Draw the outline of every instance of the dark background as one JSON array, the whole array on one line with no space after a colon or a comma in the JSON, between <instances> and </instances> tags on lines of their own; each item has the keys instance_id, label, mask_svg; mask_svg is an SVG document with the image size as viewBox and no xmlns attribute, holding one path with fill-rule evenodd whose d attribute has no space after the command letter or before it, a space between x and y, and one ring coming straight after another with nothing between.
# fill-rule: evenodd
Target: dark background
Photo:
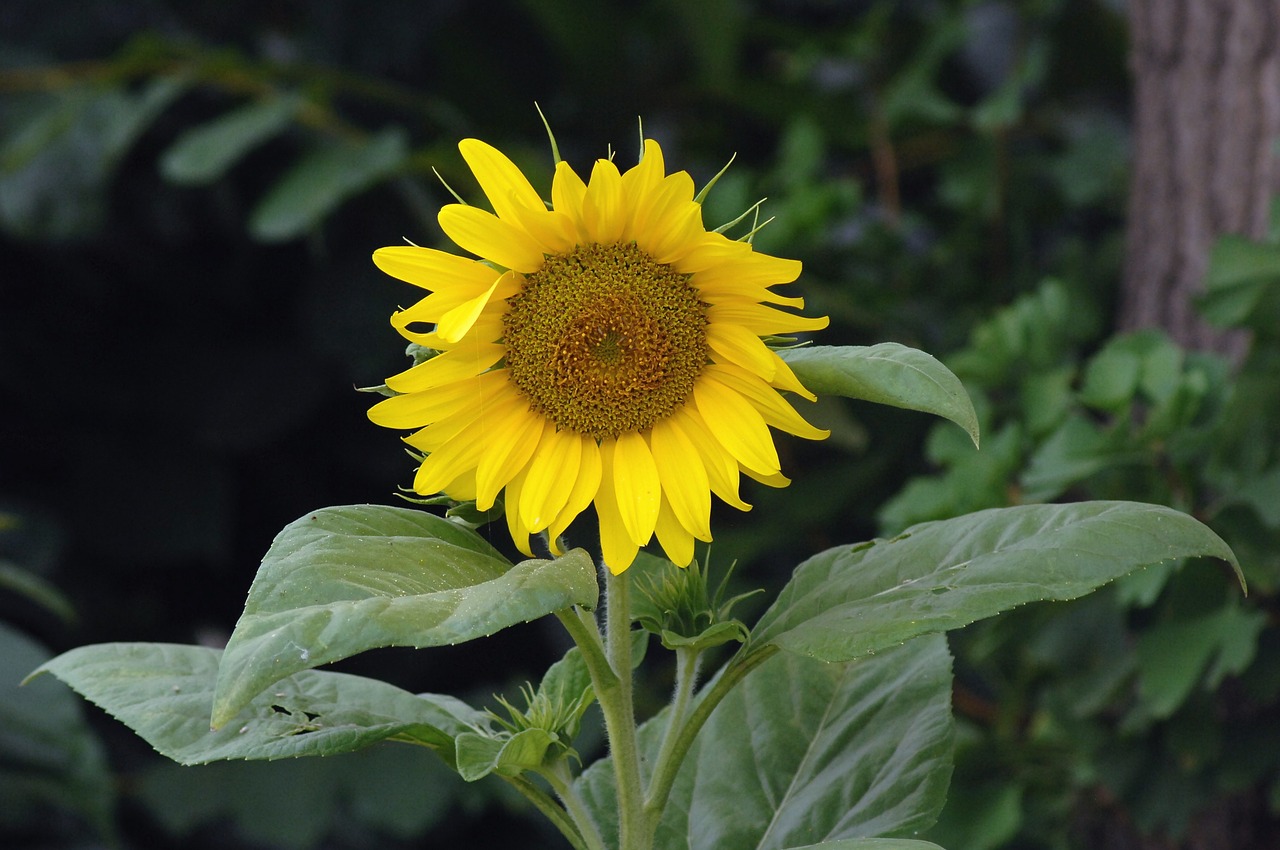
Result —
<instances>
[{"instance_id":1,"label":"dark background","mask_svg":"<svg viewBox=\"0 0 1280 850\"><path fill-rule=\"evenodd\" d=\"M901 342L944 357L973 347L973 329L1054 279L1071 306L1051 316L1031 315L1025 338L1054 340L1044 366L1073 368L1106 344L1119 298L1131 137L1128 27L1121 3L820 0L384 2L10 1L0 4L0 399L0 559L13 571L0 605L13 660L106 640L221 643L232 628L261 555L282 525L321 505L392 503L413 469L395 434L365 420L374 397L355 393L404 367L403 345L386 318L418 295L371 266L371 251L404 240L445 247L433 215L450 197L431 169L466 197L478 196L455 142L472 135L504 149L545 190L553 166L536 102L580 174L612 146L623 165L633 162L640 131L661 141L669 168L689 170L700 186L737 155L706 206L713 225L768 196L759 249L804 261L808 313L832 316L825 344ZM411 753L268 765L168 766L100 712L68 706L69 718L46 754L0 750L10 802L0 813L18 846L226 847L504 846L530 837L527 813L495 785L464 786ZM717 514L716 562L739 561L738 584L776 588L807 554L893 529L894 517L916 519L1020 499L1014 481L1036 440L954 498L882 512L908 481L947 466L924 415L828 401L813 416L835 431L825 445L781 440L790 490L751 490L752 515ZM1222 809L1223 783L1197 782L1177 811L1146 816L1093 765L1106 742L973 767L985 782L1016 763L1017 793L966 803L960 822L991 825L949 848L1078 846L1097 820L1152 848L1189 840L1188 812ZM480 702L537 675L564 647L551 627L536 623L472 645L424 653L377 651L343 666L411 689L456 692ZM192 152L192 133L238 109L295 97L298 108L250 144L240 137ZM1002 677L975 671L974 736L991 734L990 713L1021 716L987 750L1023 747L1036 696L1002 705ZM977 384L987 426L1022 379L1005 371ZM1267 764L1248 776L1256 818L1278 802ZM1103 486L1048 497L1109 495ZM1098 727L1120 736L1113 710ZM14 574L43 582L24 593Z\"/></svg>"}]
</instances>

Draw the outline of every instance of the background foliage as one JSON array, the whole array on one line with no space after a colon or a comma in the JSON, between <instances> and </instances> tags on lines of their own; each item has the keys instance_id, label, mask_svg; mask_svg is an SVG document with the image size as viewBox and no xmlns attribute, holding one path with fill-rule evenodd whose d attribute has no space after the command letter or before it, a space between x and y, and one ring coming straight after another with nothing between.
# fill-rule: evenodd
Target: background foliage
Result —
<instances>
[{"instance_id":1,"label":"background foliage","mask_svg":"<svg viewBox=\"0 0 1280 850\"><path fill-rule=\"evenodd\" d=\"M1280 809L1276 587L1280 577L1280 459L1276 425L1280 246L1229 240L1218 247L1205 309L1216 322L1255 328L1255 347L1239 375L1211 355L1184 351L1157 333L1113 337L1129 138L1124 14L1106 1L734 0L587 3L583 0L237 2L88 0L57 4L13 0L0 6L0 390L8 401L0 426L0 658L11 683L52 653L99 640L224 643L261 557L279 528L320 505L392 502L412 470L393 435L369 425L355 387L376 384L404 364L386 316L410 295L369 263L371 250L403 239L441 245L433 211L451 199L432 169L467 197L477 193L454 146L465 135L495 143L546 186L552 165L534 102L547 114L565 157L580 168L611 145L626 163L637 149L637 120L700 185L738 156L707 202L707 222L726 221L766 195L762 250L803 260L810 308L833 317L825 344L904 343L939 355L965 382L984 420L981 453L957 427L900 410L832 401L816 414L835 434L826 445L783 444L793 488L751 491L754 513L717 515L716 563L740 562L736 584L777 588L803 556L917 521L997 505L1082 498L1133 498L1166 503L1205 518L1240 554L1252 593L1242 601L1228 578L1203 569L1146 573L1071 606L1035 606L954 635L963 736L952 801L932 839L951 849L1092 847L1118 834L1178 847L1205 813L1237 813L1264 831ZM47 678L0 696L0 835L34 846L338 847L508 844L529 834L523 811L497 784L453 782L419 753L380 749L333 759L176 768ZM535 624L459 649L381 651L338 665L415 691L460 692L479 704L535 675L565 649L554 629Z\"/></svg>"}]
</instances>

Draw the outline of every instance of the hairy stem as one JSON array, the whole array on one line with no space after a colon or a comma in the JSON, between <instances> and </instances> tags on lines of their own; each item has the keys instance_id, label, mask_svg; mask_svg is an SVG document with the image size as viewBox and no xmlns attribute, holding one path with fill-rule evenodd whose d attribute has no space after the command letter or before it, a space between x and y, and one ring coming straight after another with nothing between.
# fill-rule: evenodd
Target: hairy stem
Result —
<instances>
[{"instance_id":1,"label":"hairy stem","mask_svg":"<svg viewBox=\"0 0 1280 850\"><path fill-rule=\"evenodd\" d=\"M629 577L624 573L606 576L606 650L610 667L615 677L614 688L596 693L604 715L617 788L620 850L648 850L650 842L645 837L649 831L645 827L644 804L633 701L632 652Z\"/></svg>"},{"instance_id":2,"label":"hairy stem","mask_svg":"<svg viewBox=\"0 0 1280 850\"><path fill-rule=\"evenodd\" d=\"M646 805L646 812L654 830L667 801L678 770L698 733L716 707L744 677L779 650L773 646L766 646L735 655L704 693L700 693L686 721L667 734L673 737L667 762L657 765L651 780Z\"/></svg>"},{"instance_id":3,"label":"hairy stem","mask_svg":"<svg viewBox=\"0 0 1280 850\"><path fill-rule=\"evenodd\" d=\"M676 677L672 700L668 713L668 722L654 768L654 778L678 769L684 753L680 753L675 765L667 766L677 757L675 746L686 720L694 690L700 658L700 651L686 647L676 648ZM646 809L655 818L661 814L661 806L653 807L653 785L646 799Z\"/></svg>"}]
</instances>

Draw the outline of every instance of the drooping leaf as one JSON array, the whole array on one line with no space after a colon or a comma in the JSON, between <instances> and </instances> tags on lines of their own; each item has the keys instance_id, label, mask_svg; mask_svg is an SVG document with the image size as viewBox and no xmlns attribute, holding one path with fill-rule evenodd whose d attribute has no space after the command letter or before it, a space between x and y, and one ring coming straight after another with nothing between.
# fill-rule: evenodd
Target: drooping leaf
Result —
<instances>
[{"instance_id":1,"label":"drooping leaf","mask_svg":"<svg viewBox=\"0 0 1280 850\"><path fill-rule=\"evenodd\" d=\"M218 179L249 152L285 129L298 111L301 102L297 97L285 96L251 103L226 113L214 120L186 131L177 140L163 155L160 162L161 171L167 179L180 184L206 184Z\"/></svg>"},{"instance_id":2,"label":"drooping leaf","mask_svg":"<svg viewBox=\"0 0 1280 850\"><path fill-rule=\"evenodd\" d=\"M955 628L1030 601L1072 599L1137 568L1179 558L1210 556L1230 563L1243 583L1234 553L1213 531L1189 516L1167 507L1137 503L1101 501L1059 505L1030 505L992 509L952 519L915 525L895 538L830 549L803 563L752 632L751 644L767 644L828 661L844 661L896 645L916 635Z\"/></svg>"},{"instance_id":3,"label":"drooping leaf","mask_svg":"<svg viewBox=\"0 0 1280 850\"><path fill-rule=\"evenodd\" d=\"M530 560L512 566L474 531L422 511L371 505L325 508L289 524L273 541L252 584L243 613L227 645L219 674L212 724L221 727L254 696L282 677L378 647L400 646L421 647L457 644L575 605L594 606L598 596L594 563L585 552L577 549L554 561Z\"/></svg>"},{"instance_id":4,"label":"drooping leaf","mask_svg":"<svg viewBox=\"0 0 1280 850\"><path fill-rule=\"evenodd\" d=\"M257 239L268 242L289 240L306 233L343 201L395 172L409 155L406 133L400 128L390 128L360 143L347 142L318 147L306 153L260 202L251 215L250 230Z\"/></svg>"},{"instance_id":5,"label":"drooping leaf","mask_svg":"<svg viewBox=\"0 0 1280 850\"><path fill-rule=\"evenodd\" d=\"M963 428L977 446L979 434L977 417L971 401L959 379L939 361L927 353L895 343L882 343L872 346L813 346L778 352L806 387L815 393L837 395L935 414L951 421Z\"/></svg>"},{"instance_id":6,"label":"drooping leaf","mask_svg":"<svg viewBox=\"0 0 1280 850\"><path fill-rule=\"evenodd\" d=\"M841 839L915 835L932 824L944 800L950 775L953 726L950 710L950 657L942 636L931 636L849 664L824 664L782 653L749 674L716 709L694 743L677 778L655 844L663 850L781 850L825 840L843 848ZM592 765L578 780L578 788L608 838L618 832L612 766L607 759ZM665 712L641 728L640 742L644 768L651 768L667 719ZM926 848L928 844L883 844L883 848ZM870 842L859 850L881 846Z\"/></svg>"},{"instance_id":7,"label":"drooping leaf","mask_svg":"<svg viewBox=\"0 0 1280 850\"><path fill-rule=\"evenodd\" d=\"M484 715L449 696L415 695L378 680L331 672L303 671L279 680L215 731L208 726L221 652L207 647L152 643L108 643L77 648L50 660L31 675L49 672L126 725L164 755L185 765L228 759L271 759L309 755L328 755L356 750L381 740L394 739L431 747L452 764L454 739L483 720Z\"/></svg>"}]
</instances>

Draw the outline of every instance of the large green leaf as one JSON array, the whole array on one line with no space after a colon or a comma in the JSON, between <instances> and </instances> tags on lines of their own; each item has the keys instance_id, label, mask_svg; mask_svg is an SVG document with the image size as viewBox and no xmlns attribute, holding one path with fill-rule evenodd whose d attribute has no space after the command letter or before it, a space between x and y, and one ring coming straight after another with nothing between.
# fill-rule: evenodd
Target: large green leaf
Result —
<instances>
[{"instance_id":1,"label":"large green leaf","mask_svg":"<svg viewBox=\"0 0 1280 850\"><path fill-rule=\"evenodd\" d=\"M950 776L953 726L950 710L950 657L943 637L933 635L849 664L824 664L782 653L748 675L718 706L699 735L678 776L658 832L657 847L667 850L739 850L792 847L842 839L914 835L931 825L943 803ZM612 767L606 758L585 771L577 785L607 836L617 831ZM646 767L652 764L666 719L665 713L641 728L641 745ZM877 848L878 844L851 845L862 850Z\"/></svg>"},{"instance_id":2,"label":"large green leaf","mask_svg":"<svg viewBox=\"0 0 1280 850\"><path fill-rule=\"evenodd\" d=\"M160 166L165 177L177 183L190 184L205 184L218 179L232 166L252 150L288 127L302 102L298 97L284 96L254 102L226 113L214 120L184 132L162 156Z\"/></svg>"},{"instance_id":3,"label":"large green leaf","mask_svg":"<svg viewBox=\"0 0 1280 850\"><path fill-rule=\"evenodd\" d=\"M448 696L415 695L380 681L340 673L305 671L284 678L256 698L219 730L208 726L221 652L207 647L151 643L113 643L79 647L50 660L31 675L49 672L135 731L163 755L186 765L226 759L271 759L309 755L328 755L356 750L389 738L433 747L452 764L454 738L482 722L485 715Z\"/></svg>"},{"instance_id":4,"label":"large green leaf","mask_svg":"<svg viewBox=\"0 0 1280 850\"><path fill-rule=\"evenodd\" d=\"M212 725L222 726L257 694L285 676L378 647L399 646L421 647L457 644L575 605L594 606L599 595L593 560L580 549L555 560L528 560L512 566L473 530L419 510L359 504L320 510L288 525L271 544L251 587L244 611L228 643L219 673Z\"/></svg>"},{"instance_id":5,"label":"large green leaf","mask_svg":"<svg viewBox=\"0 0 1280 850\"><path fill-rule=\"evenodd\" d=\"M803 563L752 632L752 645L773 644L787 650L829 661L845 661L892 646L917 635L956 628L1029 601L1073 599L1132 570L1176 558L1211 556L1229 562L1240 576L1234 553L1215 533L1191 517L1167 507L1129 502L1089 502L1063 505L1031 505L987 510L948 520L924 523L911 527L897 537L828 550Z\"/></svg>"},{"instance_id":6,"label":"large green leaf","mask_svg":"<svg viewBox=\"0 0 1280 850\"><path fill-rule=\"evenodd\" d=\"M895 343L882 343L872 346L815 346L784 350L779 353L806 387L815 393L837 395L935 414L956 423L968 433L976 446L979 435L978 421L970 399L958 378L940 362L927 353Z\"/></svg>"},{"instance_id":7,"label":"large green leaf","mask_svg":"<svg viewBox=\"0 0 1280 850\"><path fill-rule=\"evenodd\" d=\"M283 241L303 235L345 200L395 173L409 156L407 137L403 129L393 127L358 143L348 142L319 146L306 153L258 204L251 215L250 228L256 238L263 241Z\"/></svg>"}]
</instances>

